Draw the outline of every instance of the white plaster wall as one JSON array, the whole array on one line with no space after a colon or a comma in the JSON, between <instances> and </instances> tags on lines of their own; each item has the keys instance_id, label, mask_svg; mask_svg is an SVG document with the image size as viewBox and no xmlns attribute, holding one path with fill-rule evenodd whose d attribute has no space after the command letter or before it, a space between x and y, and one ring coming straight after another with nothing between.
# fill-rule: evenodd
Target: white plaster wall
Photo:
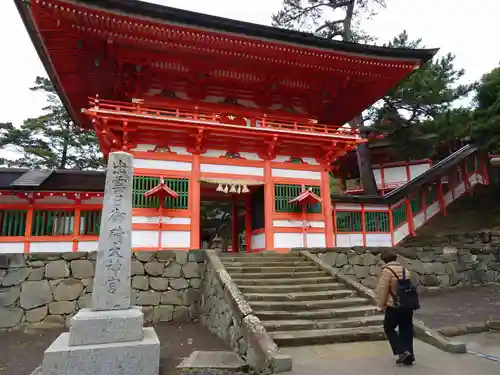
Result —
<instances>
[{"instance_id":1,"label":"white plaster wall","mask_svg":"<svg viewBox=\"0 0 500 375\"><path fill-rule=\"evenodd\" d=\"M162 248L190 248L190 231L162 231L161 235L162 239Z\"/></svg>"},{"instance_id":2,"label":"white plaster wall","mask_svg":"<svg viewBox=\"0 0 500 375\"><path fill-rule=\"evenodd\" d=\"M83 252L88 252L97 251L98 249L98 241L83 241L78 243L78 251Z\"/></svg>"},{"instance_id":3,"label":"white plaster wall","mask_svg":"<svg viewBox=\"0 0 500 375\"><path fill-rule=\"evenodd\" d=\"M375 180L377 185L381 185L382 184L382 180L381 171L380 169L374 169L373 172Z\"/></svg>"},{"instance_id":4,"label":"white plaster wall","mask_svg":"<svg viewBox=\"0 0 500 375\"><path fill-rule=\"evenodd\" d=\"M273 168L272 171L272 176L274 177L289 178L300 179L304 179L321 180L321 172L311 171L298 170L286 169L279 169Z\"/></svg>"},{"instance_id":5,"label":"white plaster wall","mask_svg":"<svg viewBox=\"0 0 500 375\"><path fill-rule=\"evenodd\" d=\"M72 252L73 248L73 242L68 241L66 242L32 242L29 249L30 253L51 253L68 252Z\"/></svg>"},{"instance_id":6,"label":"white plaster wall","mask_svg":"<svg viewBox=\"0 0 500 375\"><path fill-rule=\"evenodd\" d=\"M11 242L7 243L0 243L0 254L11 253L24 253L24 242Z\"/></svg>"},{"instance_id":7,"label":"white plaster wall","mask_svg":"<svg viewBox=\"0 0 500 375\"><path fill-rule=\"evenodd\" d=\"M287 248L304 247L303 240L303 233L284 233L274 232L274 248Z\"/></svg>"},{"instance_id":8,"label":"white plaster wall","mask_svg":"<svg viewBox=\"0 0 500 375\"><path fill-rule=\"evenodd\" d=\"M326 237L325 233L307 233L306 236L307 243L307 247L311 247L324 248L326 247Z\"/></svg>"},{"instance_id":9,"label":"white plaster wall","mask_svg":"<svg viewBox=\"0 0 500 375\"><path fill-rule=\"evenodd\" d=\"M202 173L216 173L231 174L242 175L263 176L264 174L264 168L257 167L235 166L230 165L208 164L201 164L200 169Z\"/></svg>"},{"instance_id":10,"label":"white plaster wall","mask_svg":"<svg viewBox=\"0 0 500 375\"><path fill-rule=\"evenodd\" d=\"M435 202L427 208L427 220L428 220L438 213L440 211L440 207L439 202Z\"/></svg>"},{"instance_id":11,"label":"white plaster wall","mask_svg":"<svg viewBox=\"0 0 500 375\"><path fill-rule=\"evenodd\" d=\"M0 195L0 204L28 204L28 202L26 199L22 199L17 196L10 195L6 195L2 194L4 195Z\"/></svg>"},{"instance_id":12,"label":"white plaster wall","mask_svg":"<svg viewBox=\"0 0 500 375\"><path fill-rule=\"evenodd\" d=\"M75 201L67 198L68 197L62 196L48 196L42 199L37 199L36 203L39 204L71 204L71 205L75 203Z\"/></svg>"},{"instance_id":13,"label":"white plaster wall","mask_svg":"<svg viewBox=\"0 0 500 375\"><path fill-rule=\"evenodd\" d=\"M191 219L190 218L178 217L162 217L162 223L166 224L179 225L189 224L191 223Z\"/></svg>"},{"instance_id":14,"label":"white plaster wall","mask_svg":"<svg viewBox=\"0 0 500 375\"><path fill-rule=\"evenodd\" d=\"M397 183L407 181L406 168L403 166L397 166L399 167L394 167L384 168L384 183L386 184Z\"/></svg>"},{"instance_id":15,"label":"white plaster wall","mask_svg":"<svg viewBox=\"0 0 500 375\"><path fill-rule=\"evenodd\" d=\"M192 155L192 153L188 152L186 148L187 147L181 147L171 146L170 149L173 153L175 153L179 155Z\"/></svg>"},{"instance_id":16,"label":"white plaster wall","mask_svg":"<svg viewBox=\"0 0 500 375\"><path fill-rule=\"evenodd\" d=\"M297 227L301 228L305 225L307 225L313 228L324 228L325 226L325 222L323 221L307 221L304 223L304 221L294 220L273 220L273 226L276 227L292 227L297 228Z\"/></svg>"},{"instance_id":17,"label":"white plaster wall","mask_svg":"<svg viewBox=\"0 0 500 375\"><path fill-rule=\"evenodd\" d=\"M159 244L158 241L159 240L158 231L157 231L132 230L132 247L139 247L141 248L146 247L157 248Z\"/></svg>"},{"instance_id":18,"label":"white plaster wall","mask_svg":"<svg viewBox=\"0 0 500 375\"><path fill-rule=\"evenodd\" d=\"M253 234L251 237L251 250L261 249L265 249L265 235L264 233L261 233L257 234Z\"/></svg>"},{"instance_id":19,"label":"white plaster wall","mask_svg":"<svg viewBox=\"0 0 500 375\"><path fill-rule=\"evenodd\" d=\"M452 192L450 191L449 191L444 195L444 199L445 205L446 205L450 204L453 200Z\"/></svg>"},{"instance_id":20,"label":"white plaster wall","mask_svg":"<svg viewBox=\"0 0 500 375\"><path fill-rule=\"evenodd\" d=\"M227 151L225 150L209 149L201 156L206 157L211 157L215 158L220 157L225 155Z\"/></svg>"},{"instance_id":21,"label":"white plaster wall","mask_svg":"<svg viewBox=\"0 0 500 375\"><path fill-rule=\"evenodd\" d=\"M364 206L364 210L367 211L388 211L389 207L387 206L380 205L378 206L365 204Z\"/></svg>"},{"instance_id":22,"label":"white plaster wall","mask_svg":"<svg viewBox=\"0 0 500 375\"><path fill-rule=\"evenodd\" d=\"M348 247L359 246L363 246L363 235L361 234L336 234L336 247Z\"/></svg>"},{"instance_id":23,"label":"white plaster wall","mask_svg":"<svg viewBox=\"0 0 500 375\"><path fill-rule=\"evenodd\" d=\"M396 244L398 243L409 235L409 227L408 223L406 223L400 227L396 230L394 232L394 243Z\"/></svg>"},{"instance_id":24,"label":"white plaster wall","mask_svg":"<svg viewBox=\"0 0 500 375\"><path fill-rule=\"evenodd\" d=\"M414 217L414 225L415 229L419 228L421 226L425 223L425 215L423 211L421 212L415 216Z\"/></svg>"},{"instance_id":25,"label":"white plaster wall","mask_svg":"<svg viewBox=\"0 0 500 375\"><path fill-rule=\"evenodd\" d=\"M159 217L153 217L137 216L133 216L132 219L132 223L135 224L158 224L160 219Z\"/></svg>"},{"instance_id":26,"label":"white plaster wall","mask_svg":"<svg viewBox=\"0 0 500 375\"><path fill-rule=\"evenodd\" d=\"M164 160L156 160L138 159L134 159L133 164L134 168L147 169L165 170L167 171L171 170L178 171L191 171L191 163L187 162L172 161Z\"/></svg>"},{"instance_id":27,"label":"white plaster wall","mask_svg":"<svg viewBox=\"0 0 500 375\"><path fill-rule=\"evenodd\" d=\"M257 153L245 152L239 152L240 156L245 159L247 160L256 161L262 161L262 160L258 155Z\"/></svg>"},{"instance_id":28,"label":"white plaster wall","mask_svg":"<svg viewBox=\"0 0 500 375\"><path fill-rule=\"evenodd\" d=\"M93 197L87 200L83 200L81 201L82 205L103 204L103 197Z\"/></svg>"},{"instance_id":29,"label":"white plaster wall","mask_svg":"<svg viewBox=\"0 0 500 375\"><path fill-rule=\"evenodd\" d=\"M465 193L465 185L466 184L462 183L456 187L455 188L455 197L458 197L464 193Z\"/></svg>"},{"instance_id":30,"label":"white plaster wall","mask_svg":"<svg viewBox=\"0 0 500 375\"><path fill-rule=\"evenodd\" d=\"M130 150L135 151L141 151L143 152L152 151L156 146L152 144L136 144L138 145L134 148Z\"/></svg>"},{"instance_id":31,"label":"white plaster wall","mask_svg":"<svg viewBox=\"0 0 500 375\"><path fill-rule=\"evenodd\" d=\"M428 170L429 168L430 170L430 164L428 163L424 164L419 164L411 165L409 166L410 170L410 175L411 179L413 179L418 176L422 174Z\"/></svg>"},{"instance_id":32,"label":"white plaster wall","mask_svg":"<svg viewBox=\"0 0 500 375\"><path fill-rule=\"evenodd\" d=\"M366 246L369 246L392 247L391 240L391 235L388 233L367 233L366 236Z\"/></svg>"},{"instance_id":33,"label":"white plaster wall","mask_svg":"<svg viewBox=\"0 0 500 375\"><path fill-rule=\"evenodd\" d=\"M276 162L285 162L289 160L290 160L291 156L289 155L277 155L273 161ZM321 165L313 158L307 157L303 157L302 160L310 165Z\"/></svg>"}]
</instances>

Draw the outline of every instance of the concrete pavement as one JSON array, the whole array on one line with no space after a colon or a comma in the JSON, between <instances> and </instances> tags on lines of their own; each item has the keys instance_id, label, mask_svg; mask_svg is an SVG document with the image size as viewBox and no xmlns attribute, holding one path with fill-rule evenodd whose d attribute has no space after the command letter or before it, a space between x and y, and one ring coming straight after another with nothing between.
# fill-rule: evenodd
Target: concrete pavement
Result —
<instances>
[{"instance_id":1,"label":"concrete pavement","mask_svg":"<svg viewBox=\"0 0 500 375\"><path fill-rule=\"evenodd\" d=\"M415 342L415 348L417 364L411 367L401 367L395 365L395 359L392 355L388 343L384 341L378 342L366 342L326 345L310 346L294 348L279 348L283 353L291 356L293 360L293 370L286 375L361 375L365 374L374 375L397 375L401 374L424 375L434 374L447 375L491 375L500 372L500 363L470 354L448 354L420 341ZM500 354L500 332L486 339L478 334L476 338L466 337L472 349L476 345L475 349ZM457 338L457 342L463 338Z\"/></svg>"}]
</instances>

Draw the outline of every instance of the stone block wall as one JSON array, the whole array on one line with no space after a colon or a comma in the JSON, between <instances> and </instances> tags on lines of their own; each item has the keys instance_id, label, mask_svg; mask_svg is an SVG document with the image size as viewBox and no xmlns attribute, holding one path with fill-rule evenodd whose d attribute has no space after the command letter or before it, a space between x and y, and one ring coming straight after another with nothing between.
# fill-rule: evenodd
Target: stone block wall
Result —
<instances>
[{"instance_id":1,"label":"stone block wall","mask_svg":"<svg viewBox=\"0 0 500 375\"><path fill-rule=\"evenodd\" d=\"M421 290L433 290L473 284L483 284L491 282L500 282L500 248L479 248L475 247L469 248L439 247L395 247L394 250L398 253L400 260L412 273L411 278ZM335 248L333 249L307 249L316 255L325 262L344 274L353 278L370 288L375 288L383 263L380 259L380 254L388 249L381 248Z\"/></svg>"},{"instance_id":2,"label":"stone block wall","mask_svg":"<svg viewBox=\"0 0 500 375\"><path fill-rule=\"evenodd\" d=\"M0 329L25 328L51 328L67 326L71 317L81 308L89 307L91 298L96 253L63 253L61 254L16 254L0 256ZM132 265L132 303L143 307L146 323L166 322L174 320L189 320L197 317L198 300L202 281L204 252L165 251L161 252L138 252L133 254Z\"/></svg>"}]
</instances>

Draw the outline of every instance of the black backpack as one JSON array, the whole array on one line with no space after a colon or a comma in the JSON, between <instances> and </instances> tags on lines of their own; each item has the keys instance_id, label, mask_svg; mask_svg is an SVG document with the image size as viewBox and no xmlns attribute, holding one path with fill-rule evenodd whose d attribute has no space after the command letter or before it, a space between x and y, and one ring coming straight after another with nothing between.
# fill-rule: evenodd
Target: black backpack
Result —
<instances>
[{"instance_id":1,"label":"black backpack","mask_svg":"<svg viewBox=\"0 0 500 375\"><path fill-rule=\"evenodd\" d=\"M401 280L397 275L393 269L389 267L383 267L388 270L397 278L396 294L390 293L393 298L394 302L394 307L401 310L410 311L414 311L420 309L419 297L418 293L415 287L412 283L410 279L406 278L406 271L403 267L403 274Z\"/></svg>"}]
</instances>

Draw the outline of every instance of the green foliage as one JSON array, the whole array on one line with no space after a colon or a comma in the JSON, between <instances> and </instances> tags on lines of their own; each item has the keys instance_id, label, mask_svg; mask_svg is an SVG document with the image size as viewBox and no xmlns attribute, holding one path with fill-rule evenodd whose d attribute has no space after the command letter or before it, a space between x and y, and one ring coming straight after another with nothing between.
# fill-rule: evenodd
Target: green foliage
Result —
<instances>
[{"instance_id":1,"label":"green foliage","mask_svg":"<svg viewBox=\"0 0 500 375\"><path fill-rule=\"evenodd\" d=\"M393 150L399 157L407 160L431 156L435 150L437 138L444 142L452 137L459 136L463 133L462 121L466 120L468 111L464 109L452 109L455 101L465 96L473 89L473 85L465 85L457 83L465 74L464 70L454 68L455 55L448 54L429 61L411 74L396 87L392 90L375 106L368 111L368 118L377 130L387 134L388 139L394 144ZM386 46L398 48L423 48L421 39L411 40L405 31L392 40ZM459 119L460 123L454 123Z\"/></svg>"},{"instance_id":2,"label":"green foliage","mask_svg":"<svg viewBox=\"0 0 500 375\"><path fill-rule=\"evenodd\" d=\"M36 169L97 169L103 167L103 162L96 136L93 131L84 131L74 124L59 98L50 80L43 77L37 77L32 91L44 93L47 99L47 106L43 108L45 113L39 117L26 119L21 126L17 127L10 123L0 125L0 148L9 148L21 155L15 160L0 158L0 164L6 165L10 167L22 167Z\"/></svg>"},{"instance_id":3,"label":"green foliage","mask_svg":"<svg viewBox=\"0 0 500 375\"><path fill-rule=\"evenodd\" d=\"M473 141L477 144L486 147L490 153L500 154L500 66L483 76L477 86L475 98L474 102L476 107L472 115L472 120L470 126L470 134Z\"/></svg>"},{"instance_id":4,"label":"green foliage","mask_svg":"<svg viewBox=\"0 0 500 375\"><path fill-rule=\"evenodd\" d=\"M311 32L320 37L331 39L339 38L345 40L356 42L366 42L374 40L370 36L362 32L359 26L360 15L369 16L375 14L377 9L385 6L385 0L283 0L282 9L272 16L272 25L278 27L300 31Z\"/></svg>"}]
</instances>

